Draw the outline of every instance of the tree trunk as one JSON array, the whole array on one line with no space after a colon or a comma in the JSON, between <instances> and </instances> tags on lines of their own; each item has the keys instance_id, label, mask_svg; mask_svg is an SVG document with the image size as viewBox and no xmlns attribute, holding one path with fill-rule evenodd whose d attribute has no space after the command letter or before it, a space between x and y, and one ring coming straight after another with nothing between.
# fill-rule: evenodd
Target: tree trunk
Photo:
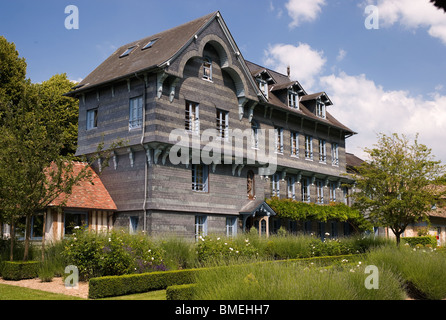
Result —
<instances>
[{"instance_id":1,"label":"tree trunk","mask_svg":"<svg viewBox=\"0 0 446 320\"><path fill-rule=\"evenodd\" d=\"M400 238L401 234L400 233L396 233L398 234L395 234L396 238L396 243L399 248L400 242Z\"/></svg>"},{"instance_id":2,"label":"tree trunk","mask_svg":"<svg viewBox=\"0 0 446 320\"><path fill-rule=\"evenodd\" d=\"M13 261L14 257L14 248L15 230L14 221L15 220L11 219L10 232L10 261Z\"/></svg>"},{"instance_id":3,"label":"tree trunk","mask_svg":"<svg viewBox=\"0 0 446 320\"><path fill-rule=\"evenodd\" d=\"M44 262L45 256L45 241L46 221L47 213L48 212L44 211L43 216L43 230L42 237L41 252L41 256L42 262Z\"/></svg>"},{"instance_id":4,"label":"tree trunk","mask_svg":"<svg viewBox=\"0 0 446 320\"><path fill-rule=\"evenodd\" d=\"M28 261L29 251L29 245L31 233L31 225L32 215L28 214L27 213L26 217L25 240L24 245L24 252L23 261Z\"/></svg>"}]
</instances>

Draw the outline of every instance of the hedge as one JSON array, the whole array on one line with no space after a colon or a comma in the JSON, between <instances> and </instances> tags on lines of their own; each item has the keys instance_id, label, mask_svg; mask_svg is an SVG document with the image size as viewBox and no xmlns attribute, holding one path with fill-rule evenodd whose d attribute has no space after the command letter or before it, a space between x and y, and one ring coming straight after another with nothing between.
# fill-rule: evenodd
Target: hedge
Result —
<instances>
[{"instance_id":1,"label":"hedge","mask_svg":"<svg viewBox=\"0 0 446 320\"><path fill-rule=\"evenodd\" d=\"M166 292L166 299L169 300L192 300L194 295L195 289L197 285L194 282L190 284L176 285L167 287Z\"/></svg>"},{"instance_id":2,"label":"hedge","mask_svg":"<svg viewBox=\"0 0 446 320\"><path fill-rule=\"evenodd\" d=\"M14 281L25 279L30 279L38 277L38 272L40 265L40 261L4 261L2 269L2 276L4 280L16 280Z\"/></svg>"},{"instance_id":3,"label":"hedge","mask_svg":"<svg viewBox=\"0 0 446 320\"><path fill-rule=\"evenodd\" d=\"M177 285L190 284L195 282L196 274L208 268L199 268L195 269L190 269L170 271L163 271L139 274L115 276L108 276L89 279L89 298L94 299L115 296L125 295L165 289L170 286ZM317 257L300 259L280 260L266 261L258 262L259 264L266 263L312 262L321 262L330 263L334 261L356 256L358 255L343 255L341 256L335 256Z\"/></svg>"},{"instance_id":4,"label":"hedge","mask_svg":"<svg viewBox=\"0 0 446 320\"><path fill-rule=\"evenodd\" d=\"M435 236L421 236L417 237L403 237L401 238L403 242L408 244L412 247L414 247L418 245L420 245L424 246L429 245L433 248L435 248L437 245L437 241Z\"/></svg>"},{"instance_id":5,"label":"hedge","mask_svg":"<svg viewBox=\"0 0 446 320\"><path fill-rule=\"evenodd\" d=\"M165 271L129 275L115 276L108 276L89 279L89 298L94 299L138 293L165 289L169 286L174 285L193 283L195 278L195 274L199 269L186 269L188 270Z\"/></svg>"}]
</instances>

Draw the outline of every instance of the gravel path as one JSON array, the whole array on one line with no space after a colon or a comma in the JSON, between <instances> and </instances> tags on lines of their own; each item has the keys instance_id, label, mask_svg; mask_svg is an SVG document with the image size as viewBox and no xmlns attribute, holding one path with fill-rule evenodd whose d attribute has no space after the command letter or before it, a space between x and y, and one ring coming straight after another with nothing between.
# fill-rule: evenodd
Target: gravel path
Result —
<instances>
[{"instance_id":1,"label":"gravel path","mask_svg":"<svg viewBox=\"0 0 446 320\"><path fill-rule=\"evenodd\" d=\"M58 278L53 278L53 281L49 282L41 282L41 280L37 278L35 279L30 279L15 281L10 281L4 280L0 277L0 283L5 284L19 286L34 289L56 293L75 296L86 299L88 298L88 282L79 282L78 288L66 289L63 279L60 277Z\"/></svg>"}]
</instances>

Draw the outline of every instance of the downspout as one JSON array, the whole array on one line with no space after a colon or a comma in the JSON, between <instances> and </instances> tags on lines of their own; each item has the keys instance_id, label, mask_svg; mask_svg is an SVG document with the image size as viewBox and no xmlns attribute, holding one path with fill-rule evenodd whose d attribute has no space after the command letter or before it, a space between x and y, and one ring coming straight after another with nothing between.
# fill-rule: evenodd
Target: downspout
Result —
<instances>
[{"instance_id":1,"label":"downspout","mask_svg":"<svg viewBox=\"0 0 446 320\"><path fill-rule=\"evenodd\" d=\"M140 80L142 81L144 90L143 91L143 99L142 112L142 132L141 136L140 145L144 148L145 125L146 113L146 93L147 87L146 83L147 75L144 76L144 79L139 78L137 74L138 73L135 73L135 77ZM147 225L147 212L146 208L147 196L148 172L148 163L147 154L144 169L145 170L144 177L144 192L143 209L142 207L143 213L143 231L145 235L147 231L146 223Z\"/></svg>"}]
</instances>

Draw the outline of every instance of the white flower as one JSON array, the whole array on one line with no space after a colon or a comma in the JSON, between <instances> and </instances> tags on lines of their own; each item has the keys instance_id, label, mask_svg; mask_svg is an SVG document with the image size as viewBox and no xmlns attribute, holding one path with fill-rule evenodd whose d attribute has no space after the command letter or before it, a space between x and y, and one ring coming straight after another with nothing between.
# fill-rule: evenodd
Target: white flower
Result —
<instances>
[{"instance_id":1,"label":"white flower","mask_svg":"<svg viewBox=\"0 0 446 320\"><path fill-rule=\"evenodd\" d=\"M225 245L227 245L226 241L224 244Z\"/></svg>"},{"instance_id":2,"label":"white flower","mask_svg":"<svg viewBox=\"0 0 446 320\"><path fill-rule=\"evenodd\" d=\"M80 227L79 226L75 226L74 229L79 229Z\"/></svg>"},{"instance_id":3,"label":"white flower","mask_svg":"<svg viewBox=\"0 0 446 320\"><path fill-rule=\"evenodd\" d=\"M154 257L152 257L151 259L153 262L154 258Z\"/></svg>"},{"instance_id":4,"label":"white flower","mask_svg":"<svg viewBox=\"0 0 446 320\"><path fill-rule=\"evenodd\" d=\"M236 253L239 253L239 251L236 251Z\"/></svg>"},{"instance_id":5,"label":"white flower","mask_svg":"<svg viewBox=\"0 0 446 320\"><path fill-rule=\"evenodd\" d=\"M361 265L361 261L360 262L359 260L358 265Z\"/></svg>"},{"instance_id":6,"label":"white flower","mask_svg":"<svg viewBox=\"0 0 446 320\"><path fill-rule=\"evenodd\" d=\"M230 247L229 250L233 251L233 248Z\"/></svg>"},{"instance_id":7,"label":"white flower","mask_svg":"<svg viewBox=\"0 0 446 320\"><path fill-rule=\"evenodd\" d=\"M249 239L245 239L245 242L249 242Z\"/></svg>"},{"instance_id":8,"label":"white flower","mask_svg":"<svg viewBox=\"0 0 446 320\"><path fill-rule=\"evenodd\" d=\"M215 240L220 240L220 237L219 237Z\"/></svg>"},{"instance_id":9,"label":"white flower","mask_svg":"<svg viewBox=\"0 0 446 320\"><path fill-rule=\"evenodd\" d=\"M108 238L108 241L111 242L111 238Z\"/></svg>"},{"instance_id":10,"label":"white flower","mask_svg":"<svg viewBox=\"0 0 446 320\"><path fill-rule=\"evenodd\" d=\"M151 249L149 249L148 251L150 254L151 250Z\"/></svg>"},{"instance_id":11,"label":"white flower","mask_svg":"<svg viewBox=\"0 0 446 320\"><path fill-rule=\"evenodd\" d=\"M329 236L330 235L327 231L325 234L325 236Z\"/></svg>"}]
</instances>

